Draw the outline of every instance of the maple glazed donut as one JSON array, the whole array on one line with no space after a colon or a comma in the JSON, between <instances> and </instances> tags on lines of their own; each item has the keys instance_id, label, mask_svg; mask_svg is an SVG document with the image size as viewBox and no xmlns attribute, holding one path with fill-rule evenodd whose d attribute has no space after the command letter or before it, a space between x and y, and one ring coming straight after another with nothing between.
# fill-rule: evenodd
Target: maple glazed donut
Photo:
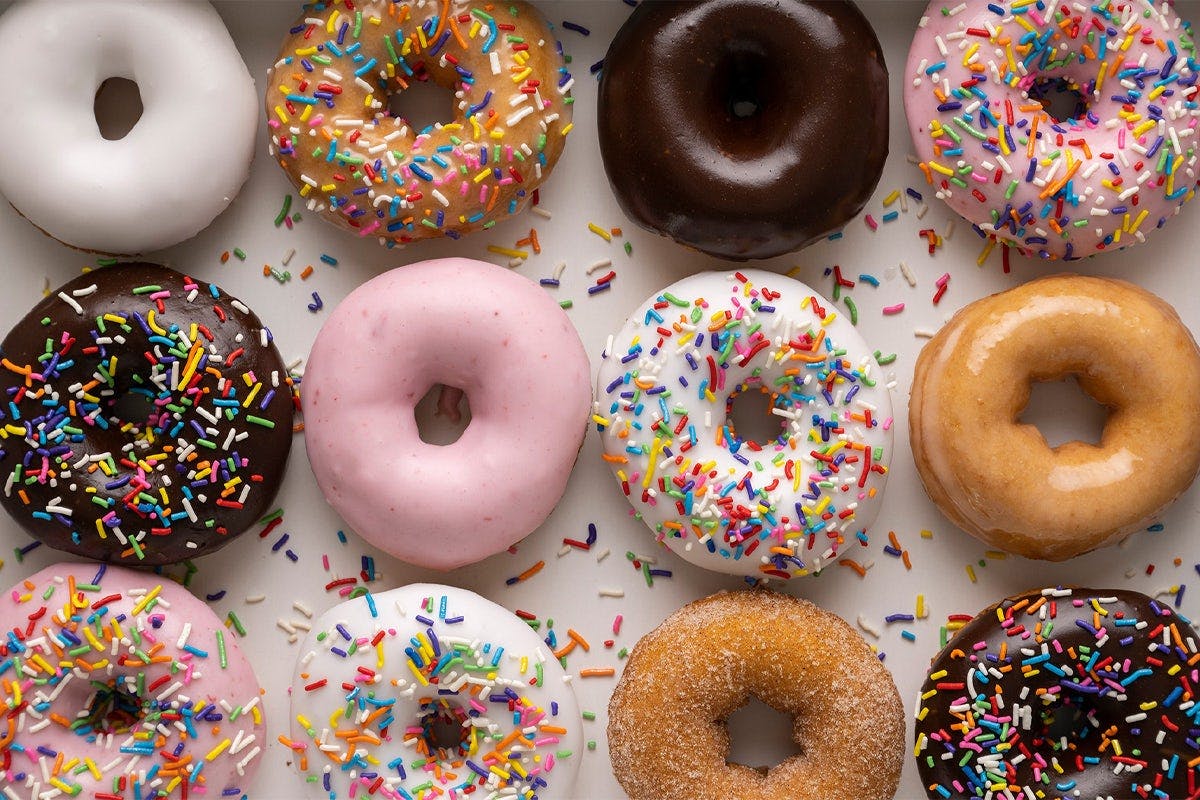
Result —
<instances>
[{"instance_id":1,"label":"maple glazed donut","mask_svg":"<svg viewBox=\"0 0 1200 800\"><path fill-rule=\"evenodd\" d=\"M314 475L328 502L362 538L400 559L433 569L452 570L506 549L538 527L551 513L564 491L587 426L590 393L589 362L575 328L561 307L539 285L504 268L483 262L454 258L410 264L380 275L356 289L338 306L317 335L304 378L305 442ZM413 409L435 385L465 393L473 419L458 440L443 447L421 441Z\"/></svg>"},{"instance_id":2,"label":"maple glazed donut","mask_svg":"<svg viewBox=\"0 0 1200 800\"><path fill-rule=\"evenodd\" d=\"M613 773L631 800L652 800L683 795L694 800L828 800L832 798L892 800L897 790L904 758L905 714L892 676L860 636L843 620L805 600L763 589L718 593L683 606L634 645L609 704L608 741ZM793 719L792 738L802 751L765 772L727 760L731 742L726 720L753 697Z\"/></svg>"},{"instance_id":3,"label":"maple glazed donut","mask_svg":"<svg viewBox=\"0 0 1200 800\"><path fill-rule=\"evenodd\" d=\"M876 33L857 6L847 1L771 0L660 1L640 3L617 32L604 58L598 102L599 142L607 176L622 209L638 225L710 254L732 260L763 259L800 249L841 228L861 211L879 181L888 152L888 74Z\"/></svg>"},{"instance_id":4,"label":"maple glazed donut","mask_svg":"<svg viewBox=\"0 0 1200 800\"><path fill-rule=\"evenodd\" d=\"M1200 351L1187 328L1167 302L1132 284L1106 278L1062 275L1039 279L975 302L960 310L923 348L915 368L909 415L912 449L920 477L930 497L957 526L996 548L1033 558L1061 561L1116 541L1148 525L1191 484L1200 466L1200 430L1180 420L1189 419L1200 390ZM1060 380L1074 374L1081 389L1110 411L1098 446L1073 440L1051 449L1035 426L1018 422L1034 381Z\"/></svg>"},{"instance_id":5,"label":"maple glazed donut","mask_svg":"<svg viewBox=\"0 0 1200 800\"><path fill-rule=\"evenodd\" d=\"M1191 28L1168 4L1137 1L1082 4L978 0L957 3L932 0L921 20L908 56L904 101L909 126L924 175L950 207L984 232L1032 257L1072 259L1143 241L1150 230L1160 227L1194 196L1197 182L1195 132L1200 119ZM1059 110L1060 120L1049 110L1065 103L1074 107Z\"/></svg>"},{"instance_id":6,"label":"maple glazed donut","mask_svg":"<svg viewBox=\"0 0 1200 800\"><path fill-rule=\"evenodd\" d=\"M867 529L878 515L892 452L892 401L869 348L850 322L808 286L793 279L761 270L701 273L675 283L640 304L605 349L596 384L594 419L607 461L624 495L658 540L686 560L710 570L762 578L789 578L815 574L851 546L867 545ZM759 442L737 433L731 415L735 401L746 394L763 394L778 425L774 438Z\"/></svg>"},{"instance_id":7,"label":"maple glazed donut","mask_svg":"<svg viewBox=\"0 0 1200 800\"><path fill-rule=\"evenodd\" d=\"M538 10L518 0L494 5L466 0L370 0L351 3L334 1L308 5L288 34L270 74L265 99L272 153L310 207L339 227L392 244L443 236L454 237L485 228L521 210L548 176L563 151L571 127L573 78L567 70L559 43ZM416 130L407 120L390 112L389 100L416 82L427 81L453 92L453 119Z\"/></svg>"},{"instance_id":8,"label":"maple glazed donut","mask_svg":"<svg viewBox=\"0 0 1200 800\"><path fill-rule=\"evenodd\" d=\"M291 695L291 741L281 738L295 753L296 767L307 783L303 796L318 800L361 798L574 798L583 741L581 714L564 670L529 624L508 610L468 590L433 584L415 584L372 595L368 593L341 603L320 617L303 643Z\"/></svg>"},{"instance_id":9,"label":"maple glazed donut","mask_svg":"<svg viewBox=\"0 0 1200 800\"><path fill-rule=\"evenodd\" d=\"M1065 587L1028 591L993 604L963 626L933 659L921 690L916 719L914 755L928 798L1034 797L1058 800L1085 798L1194 798L1200 788L1197 755L1194 684L1198 636L1191 624L1166 606L1136 591Z\"/></svg>"},{"instance_id":10,"label":"maple glazed donut","mask_svg":"<svg viewBox=\"0 0 1200 800\"><path fill-rule=\"evenodd\" d=\"M292 382L267 329L248 307L220 289L157 265L131 262L96 269L75 278L39 302L6 336L0 348L0 480L4 481L0 503L31 535L52 547L96 560L154 565L178 562L220 549L266 513L279 487L290 454L293 412Z\"/></svg>"},{"instance_id":11,"label":"maple glazed donut","mask_svg":"<svg viewBox=\"0 0 1200 800\"><path fill-rule=\"evenodd\" d=\"M209 3L183 0L89 0L52 9L41 2L17 2L0 17L0 71L9 76L25 76L6 89L6 104L20 124L0 126L0 190L21 215L52 237L73 247L99 252L130 255L162 249L196 235L230 204L247 177L254 152L257 120L257 89L221 18ZM140 118L122 139L108 140L101 133L94 110L97 91L110 78L123 78L136 83L143 108Z\"/></svg>"},{"instance_id":12,"label":"maple glazed donut","mask_svg":"<svg viewBox=\"0 0 1200 800\"><path fill-rule=\"evenodd\" d=\"M182 587L160 576L113 566L63 562L41 570L0 598L0 626L7 632L0 646L0 697L7 712L0 724L0 795L15 800L39 800L72 796L118 800L135 798L240 797L249 790L266 742L260 685L248 660L212 610Z\"/></svg>"}]
</instances>

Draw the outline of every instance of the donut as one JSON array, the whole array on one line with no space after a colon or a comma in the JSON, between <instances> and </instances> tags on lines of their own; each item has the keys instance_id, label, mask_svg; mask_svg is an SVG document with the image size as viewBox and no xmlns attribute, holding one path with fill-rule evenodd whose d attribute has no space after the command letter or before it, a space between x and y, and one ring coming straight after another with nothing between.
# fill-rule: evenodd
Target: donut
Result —
<instances>
[{"instance_id":1,"label":"donut","mask_svg":"<svg viewBox=\"0 0 1200 800\"><path fill-rule=\"evenodd\" d=\"M257 91L242 58L216 11L206 2L183 0L91 0L64 6L18 1L0 17L0 73L7 75L6 105L15 124L0 126L0 190L17 211L49 236L75 248L114 254L135 254L161 249L195 236L229 205L247 178L255 146ZM102 137L93 109L98 88L111 77L136 82L144 111L125 137L113 141Z\"/></svg>"},{"instance_id":2,"label":"donut","mask_svg":"<svg viewBox=\"0 0 1200 800\"><path fill-rule=\"evenodd\" d=\"M450 797L573 798L582 741L580 710L562 667L528 624L508 610L472 592L436 584L415 584L373 595L369 593L339 604L319 618L303 643L291 694L291 746L298 771L306 781L306 797L321 800L374 796L389 798Z\"/></svg>"},{"instance_id":3,"label":"donut","mask_svg":"<svg viewBox=\"0 0 1200 800\"><path fill-rule=\"evenodd\" d=\"M1080 798L1193 798L1200 789L1193 684L1198 653L1196 632L1188 621L1152 599L1135 591L1068 587L1032 590L994 603L960 629L933 660L922 687L916 716L915 753L919 774L930 798L1032 797L1061 800Z\"/></svg>"},{"instance_id":4,"label":"donut","mask_svg":"<svg viewBox=\"0 0 1200 800\"><path fill-rule=\"evenodd\" d=\"M720 593L687 604L635 644L608 705L608 743L613 773L631 800L686 796L692 800L827 800L831 798L891 800L897 791L904 755L904 712L893 678L862 638L837 616L794 596L761 589ZM766 771L728 761L730 738L725 721L753 696L780 713L793 716L793 739L802 751Z\"/></svg>"},{"instance_id":5,"label":"donut","mask_svg":"<svg viewBox=\"0 0 1200 800\"><path fill-rule=\"evenodd\" d=\"M867 545L867 530L879 511L891 456L892 399L867 346L847 318L839 316L830 303L800 281L763 271L743 270L735 273L707 272L683 279L642 302L605 348L596 386L594 419L606 460L634 511L662 543L689 562L708 569L739 575L783 579L816 574L852 544ZM737 434L731 414L735 401L746 393L764 395L779 426L776 438L761 442Z\"/></svg>"},{"instance_id":6,"label":"donut","mask_svg":"<svg viewBox=\"0 0 1200 800\"><path fill-rule=\"evenodd\" d=\"M1200 350L1173 308L1157 296L1127 282L1095 277L1060 275L1043 278L977 301L960 310L923 348L916 363L909 408L911 445L918 472L930 499L960 528L996 548L1032 558L1060 561L1114 542L1151 524L1192 482L1200 468L1200 431L1179 421L1190 418L1200 390ZM1033 382L1060 380L1071 374L1082 390L1110 411L1099 445L1073 441L1051 448L1036 427L1019 421Z\"/></svg>"},{"instance_id":7,"label":"donut","mask_svg":"<svg viewBox=\"0 0 1200 800\"><path fill-rule=\"evenodd\" d=\"M414 263L380 275L354 290L331 314L316 337L305 374L305 441L312 470L327 501L362 538L403 561L432 569L451 570L509 548L544 522L563 494L587 426L590 392L589 363L578 334L563 310L536 284L497 265L456 258ZM430 388L439 385L466 393L473 418L459 440L444 447L420 440L413 408Z\"/></svg>"},{"instance_id":8,"label":"donut","mask_svg":"<svg viewBox=\"0 0 1200 800\"><path fill-rule=\"evenodd\" d=\"M878 40L868 21L853 3L798 0L675 0L639 4L616 34L603 61L597 116L601 153L610 184L623 211L636 224L711 255L734 260L768 258L802 248L834 232L859 213L877 185L888 153L888 74Z\"/></svg>"},{"instance_id":9,"label":"donut","mask_svg":"<svg viewBox=\"0 0 1200 800\"><path fill-rule=\"evenodd\" d=\"M285 38L268 80L265 102L272 154L310 208L337 226L388 245L438 237L455 237L490 227L525 207L558 161L571 128L573 78L566 68L561 47L544 18L532 5L516 0L497 6L465 0L370 0L355 3L333 1L307 5ZM389 110L389 101L414 83L430 81L453 95L451 119L419 129Z\"/></svg>"},{"instance_id":10,"label":"donut","mask_svg":"<svg viewBox=\"0 0 1200 800\"><path fill-rule=\"evenodd\" d=\"M908 56L903 104L922 171L938 196L983 233L1031 257L1073 259L1142 242L1150 231L1161 226L1194 196L1197 179L1194 133L1200 119L1190 24L1180 19L1169 4L1132 0L1095 4L1035 3L1024 0L969 0L956 4L933 0L922 17Z\"/></svg>"},{"instance_id":11,"label":"donut","mask_svg":"<svg viewBox=\"0 0 1200 800\"><path fill-rule=\"evenodd\" d=\"M293 409L291 380L268 331L248 307L216 287L151 263L123 263L81 274L45 297L9 332L0 345L0 476L4 485L0 505L34 537L51 547L95 560L151 565L179 562L220 549L267 512L282 479L290 450Z\"/></svg>"},{"instance_id":12,"label":"donut","mask_svg":"<svg viewBox=\"0 0 1200 800\"><path fill-rule=\"evenodd\" d=\"M260 686L250 664L210 608L181 587L162 577L115 566L60 562L18 583L0 602L0 626L7 632L0 644L0 693L6 712L0 724L0 794L13 800L44 800L67 796L123 800L135 798L244 797L261 760L265 734Z\"/></svg>"}]
</instances>

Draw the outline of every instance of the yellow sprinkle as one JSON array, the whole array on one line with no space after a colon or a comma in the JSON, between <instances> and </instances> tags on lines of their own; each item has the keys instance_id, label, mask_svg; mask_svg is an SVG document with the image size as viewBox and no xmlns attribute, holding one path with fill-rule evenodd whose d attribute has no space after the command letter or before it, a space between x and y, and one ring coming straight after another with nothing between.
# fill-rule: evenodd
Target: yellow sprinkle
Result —
<instances>
[{"instance_id":1,"label":"yellow sprinkle","mask_svg":"<svg viewBox=\"0 0 1200 800\"><path fill-rule=\"evenodd\" d=\"M223 741L207 753L205 757L207 761L213 761L214 760L231 745L231 740L226 737Z\"/></svg>"},{"instance_id":2,"label":"yellow sprinkle","mask_svg":"<svg viewBox=\"0 0 1200 800\"><path fill-rule=\"evenodd\" d=\"M612 242L612 237L610 233L604 229L592 222L588 222L588 226L589 230L602 238L607 242Z\"/></svg>"}]
</instances>

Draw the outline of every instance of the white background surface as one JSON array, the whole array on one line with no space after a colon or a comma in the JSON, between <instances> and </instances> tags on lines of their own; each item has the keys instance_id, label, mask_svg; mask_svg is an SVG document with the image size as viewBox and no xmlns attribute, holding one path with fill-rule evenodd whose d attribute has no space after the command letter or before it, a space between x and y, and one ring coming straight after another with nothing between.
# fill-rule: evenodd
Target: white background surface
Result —
<instances>
[{"instance_id":1,"label":"white background surface","mask_svg":"<svg viewBox=\"0 0 1200 800\"><path fill-rule=\"evenodd\" d=\"M935 199L921 221L915 205L873 233L859 218L848 225L844 237L765 264L781 270L799 267L798 276L828 296L833 282L823 271L837 263L849 279L868 272L882 281L877 289L862 283L850 292L860 311L859 328L873 346L900 355L895 363L896 443L886 498L868 549L852 549L849 556L871 566L864 580L842 566L784 587L854 622L860 614L884 632L878 641L909 710L948 613L975 613L1001 596L1046 583L1072 582L1156 592L1191 584L1180 610L1200 614L1200 580L1193 566L1200 558L1193 536L1200 496L1194 489L1167 513L1163 532L1135 534L1123 545L1057 565L985 556L985 547L950 525L927 499L916 476L907 441L906 403L913 365L923 341L914 330L935 329L960 305L1057 268L1012 256L1012 275L1002 275L999 248L978 268L981 240ZM288 727L287 688L298 648L275 623L304 618L291 605L298 599L319 613L339 600L322 588L329 580L358 574L363 554L375 557L377 591L414 581L444 581L472 589L511 609L520 608L553 620L561 637L570 626L592 642L591 653L572 652L568 669L621 665L617 655L686 601L741 584L740 579L702 571L657 548L643 524L629 517L628 507L600 458L597 436L590 431L566 493L554 514L512 554L505 553L447 576L409 567L364 545L348 530L349 544L338 543L339 519L323 502L307 465L302 438L295 439L291 468L279 497L285 523L264 541L253 530L218 554L199 559L192 589L199 595L226 591L212 606L222 618L233 609L249 630L241 642L265 687L270 744L250 796L270 800L293 796L300 786L276 737ZM265 125L250 179L233 206L198 238L156 256L161 261L224 287L246 301L271 326L286 360L304 357L329 309L357 285L379 272L417 260L452 255L507 261L486 251L487 244L509 247L535 225L544 251L518 269L531 280L549 275L559 260L568 264L556 297L575 300L570 312L595 366L605 339L644 298L687 274L723 265L637 229L620 213L605 180L595 136L595 80L588 72L629 10L623 3L545 2L540 5L554 23L567 19L592 29L591 37L560 31L576 77L575 123L566 152L541 196L553 220L527 214L457 243L431 242L391 251L343 233L307 214L293 231L271 224L291 186L268 156ZM1073 266L1078 271L1130 279L1171 300L1194 331L1200 326L1200 306L1192 273L1200 207L1191 208L1140 247ZM0 211L5 283L0 298L0 329L17 320L41 295L46 279L56 286L92 262L46 238L5 207ZM861 4L883 42L891 76L891 156L868 213L880 220L884 196L909 186L931 196L919 171L905 160L912 147L902 117L903 64L923 3L870 0ZM293 2L217 3L263 94L265 73L298 9ZM623 797L610 773L604 737L605 706L616 679L576 680L581 706L598 714L584 729L597 748L582 755L579 798ZM19 563L11 551L30 540L6 515L0 519L0 584L11 585L58 558L42 547ZM746 764L774 763L787 744L736 733L735 755ZM588 297L586 266L610 257L618 274L611 291ZM652 556L675 576L647 586L625 557L627 550ZM622 228L633 247L632 257L588 231L587 222ZM588 522L597 523L598 541L592 551L558 555L563 537L584 539ZM913 611L917 593L924 593L928 617L910 624L884 625L886 614ZM263 263L275 266L294 247L288 284L262 277ZM912 571L882 551L891 529L911 555ZM910 754L898 797L924 797ZM951 236L932 258L917 230L931 227ZM546 569L511 588L504 582L541 559ZM295 564L270 547L284 531L299 559ZM937 277L950 272L949 290L937 308L931 302ZM618 613L625 622L612 650L602 646ZM219 263L222 251L244 248L248 260ZM896 271L903 259L918 279L914 289ZM1067 410L1051 426L1060 434L1072 431ZM882 306L905 302L903 314L884 317ZM315 315L306 309L318 291L326 308ZM599 597L601 588L623 588L624 598ZM1180 3L1184 16L1197 18L1197 2ZM337 268L319 262L322 252L339 259ZM316 268L309 281L297 277L307 263ZM902 628L916 633L915 643L901 639ZM260 594L267 600L247 605L245 597ZM754 728L739 717L735 732ZM397 534L412 533L398 517ZM785 728L766 726L778 740Z\"/></svg>"}]
</instances>

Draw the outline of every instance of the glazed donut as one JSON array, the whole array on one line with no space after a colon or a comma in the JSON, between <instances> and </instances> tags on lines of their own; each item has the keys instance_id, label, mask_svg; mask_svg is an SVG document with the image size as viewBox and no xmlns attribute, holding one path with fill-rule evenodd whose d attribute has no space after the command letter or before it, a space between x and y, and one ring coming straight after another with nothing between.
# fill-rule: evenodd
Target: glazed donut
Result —
<instances>
[{"instance_id":1,"label":"glazed donut","mask_svg":"<svg viewBox=\"0 0 1200 800\"><path fill-rule=\"evenodd\" d=\"M639 4L617 33L603 61L597 120L604 166L619 204L634 223L709 254L735 260L768 258L802 248L837 230L859 213L878 183L888 151L888 75L879 43L868 21L853 3L800 0L677 0Z\"/></svg>"},{"instance_id":2,"label":"glazed donut","mask_svg":"<svg viewBox=\"0 0 1200 800\"><path fill-rule=\"evenodd\" d=\"M307 787L305 796L320 800L339 800L370 795L388 798L467 797L572 798L582 741L580 712L564 671L530 626L509 611L470 591L434 584L416 584L376 594L366 594L338 605L319 618L303 644L292 689L291 747Z\"/></svg>"},{"instance_id":3,"label":"glazed donut","mask_svg":"<svg viewBox=\"0 0 1200 800\"><path fill-rule=\"evenodd\" d=\"M185 589L161 577L113 566L64 562L47 568L16 585L1 603L0 624L7 633L0 645L0 693L6 712L0 724L0 794L13 800L49 800L56 797L133 798L239 797L247 790L259 765L265 735L260 686L248 661L212 611Z\"/></svg>"},{"instance_id":4,"label":"glazed donut","mask_svg":"<svg viewBox=\"0 0 1200 800\"><path fill-rule=\"evenodd\" d=\"M891 456L892 399L872 360L872 352L849 322L804 283L766 271L745 270L733 273L706 272L679 281L641 303L605 349L596 387L594 417L606 459L634 511L666 546L691 563L716 571L749 576L787 578L817 573L853 543L867 544L866 530L878 514ZM780 426L776 439L759 443L737 435L730 413L738 396L747 392L765 393Z\"/></svg>"},{"instance_id":5,"label":"glazed donut","mask_svg":"<svg viewBox=\"0 0 1200 800\"><path fill-rule=\"evenodd\" d=\"M904 712L892 677L861 637L840 618L804 600L763 589L719 593L683 606L635 644L609 704L608 741L613 773L631 800L651 800L684 795L693 800L825 800L832 798L891 800L897 791L904 755ZM780 713L793 716L793 739L804 751L763 772L728 760L730 737L724 722L753 696Z\"/></svg>"},{"instance_id":6,"label":"glazed donut","mask_svg":"<svg viewBox=\"0 0 1200 800\"><path fill-rule=\"evenodd\" d=\"M590 387L588 357L565 311L536 284L499 266L465 259L444 259L408 265L380 275L353 291L331 314L314 342L305 376L305 441L314 476L330 505L368 542L409 563L440 570L454 569L504 550L541 525L563 494L587 425ZM435 384L466 392L473 419L459 440L447 446L429 445L419 438L413 407Z\"/></svg>"},{"instance_id":7,"label":"glazed donut","mask_svg":"<svg viewBox=\"0 0 1200 800\"><path fill-rule=\"evenodd\" d=\"M282 479L290 450L293 408L291 380L267 329L242 302L216 288L157 265L127 262L77 276L41 301L11 330L0 345L0 477L5 483L0 503L31 535L52 547L96 560L156 565L189 559L221 548L267 512Z\"/></svg>"},{"instance_id":8,"label":"glazed donut","mask_svg":"<svg viewBox=\"0 0 1200 800\"><path fill-rule=\"evenodd\" d=\"M540 13L529 4L515 0L496 7L459 0L368 0L354 3L333 1L306 7L283 42L278 60L269 72L265 103L273 155L310 207L337 226L390 245L428 238L460 235L487 228L522 209L549 174L562 152L571 127L573 78L566 68L559 43ZM452 120L419 130L389 111L389 99L416 82L430 81L454 93Z\"/></svg>"},{"instance_id":9,"label":"glazed donut","mask_svg":"<svg viewBox=\"0 0 1200 800\"><path fill-rule=\"evenodd\" d=\"M1194 196L1197 179L1194 134L1200 117L1189 27L1168 4L1140 0L1092 5L1031 3L1024 0L970 0L954 5L934 0L925 12L909 52L904 93L906 115L923 172L939 197L983 232L1029 255L1048 259L1077 258L1143 241L1150 230L1161 226ZM1076 102L1058 118L1049 110L1063 101Z\"/></svg>"},{"instance_id":10,"label":"glazed donut","mask_svg":"<svg viewBox=\"0 0 1200 800\"><path fill-rule=\"evenodd\" d=\"M72 247L107 253L133 254L162 249L195 236L229 205L247 177L255 145L257 92L249 73L217 12L207 3L178 0L91 0L64 5L18 1L0 17L0 72L13 78L6 89L6 105L15 124L0 126L0 190L17 211L50 236ZM110 141L102 136L92 109L100 85L113 76L136 82L144 111L125 137Z\"/></svg>"},{"instance_id":11,"label":"glazed donut","mask_svg":"<svg viewBox=\"0 0 1200 800\"><path fill-rule=\"evenodd\" d=\"M1027 797L1066 800L1078 798L1194 798L1198 788L1192 680L1198 655L1196 631L1187 621L1145 595L1130 591L1054 587L1026 592L992 605L960 629L933 660L921 690L916 718L915 753L920 776L930 798Z\"/></svg>"},{"instance_id":12,"label":"glazed donut","mask_svg":"<svg viewBox=\"0 0 1200 800\"><path fill-rule=\"evenodd\" d=\"M992 546L1027 557L1060 561L1111 543L1147 526L1192 483L1200 466L1200 431L1178 420L1190 418L1200 388L1200 351L1187 328L1167 302L1132 284L1106 278L1060 275L1040 279L972 303L959 311L924 347L916 364L909 410L911 444L918 471L930 499L959 527ZM1099 446L1073 440L1051 449L1036 427L1018 421L1035 381L1059 380L1074 374L1081 389L1110 411Z\"/></svg>"}]
</instances>

